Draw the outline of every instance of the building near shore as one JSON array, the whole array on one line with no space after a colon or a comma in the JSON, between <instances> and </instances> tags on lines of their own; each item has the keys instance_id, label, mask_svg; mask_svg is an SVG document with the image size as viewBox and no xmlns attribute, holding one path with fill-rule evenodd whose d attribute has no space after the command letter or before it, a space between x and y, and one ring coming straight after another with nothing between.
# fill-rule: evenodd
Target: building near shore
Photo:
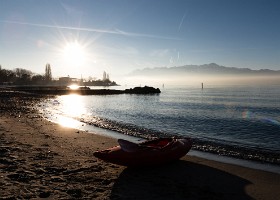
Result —
<instances>
[{"instance_id":1,"label":"building near shore","mask_svg":"<svg viewBox=\"0 0 280 200\"><path fill-rule=\"evenodd\" d=\"M74 84L78 84L81 80L77 78L72 78L68 76L66 77L59 77L58 82L60 85L65 85Z\"/></svg>"}]
</instances>

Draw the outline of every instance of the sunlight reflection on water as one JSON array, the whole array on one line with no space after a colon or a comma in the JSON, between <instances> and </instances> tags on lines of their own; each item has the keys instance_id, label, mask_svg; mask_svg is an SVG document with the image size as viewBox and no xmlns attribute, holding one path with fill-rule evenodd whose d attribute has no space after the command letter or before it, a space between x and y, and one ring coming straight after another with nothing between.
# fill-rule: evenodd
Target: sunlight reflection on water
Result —
<instances>
[{"instance_id":1,"label":"sunlight reflection on water","mask_svg":"<svg viewBox=\"0 0 280 200\"><path fill-rule=\"evenodd\" d=\"M84 99L84 97L79 95L71 94L73 95L66 95L58 97L57 101L59 102L58 106L60 111L62 115L58 115L56 116L57 120L58 123L63 126L73 128L80 126L80 122L74 119L77 118L78 118L87 113L85 106Z\"/></svg>"},{"instance_id":2,"label":"sunlight reflection on water","mask_svg":"<svg viewBox=\"0 0 280 200\"><path fill-rule=\"evenodd\" d=\"M60 102L61 112L65 115L71 117L79 117L83 114L86 114L86 110L84 101L84 97L79 95L73 94L72 95L68 95L60 96L58 100Z\"/></svg>"},{"instance_id":3,"label":"sunlight reflection on water","mask_svg":"<svg viewBox=\"0 0 280 200\"><path fill-rule=\"evenodd\" d=\"M59 115L58 114L57 119L58 124L60 124L62 126L72 128L78 128L80 125L82 123L72 118L66 117Z\"/></svg>"}]
</instances>

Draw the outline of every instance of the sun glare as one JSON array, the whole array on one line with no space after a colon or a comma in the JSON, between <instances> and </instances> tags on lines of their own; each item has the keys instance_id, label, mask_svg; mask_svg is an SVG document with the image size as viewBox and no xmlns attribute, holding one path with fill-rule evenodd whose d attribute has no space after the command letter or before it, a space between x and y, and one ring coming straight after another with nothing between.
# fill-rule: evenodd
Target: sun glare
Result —
<instances>
[{"instance_id":1,"label":"sun glare","mask_svg":"<svg viewBox=\"0 0 280 200\"><path fill-rule=\"evenodd\" d=\"M75 90L79 89L79 86L77 84L73 84L69 86L68 86L71 90Z\"/></svg>"},{"instance_id":2,"label":"sun glare","mask_svg":"<svg viewBox=\"0 0 280 200\"><path fill-rule=\"evenodd\" d=\"M61 106L63 106L62 108L63 114L67 116L68 117L82 117L80 116L86 113L86 109L84 103L84 99L82 96L73 94L74 95L69 95L61 96L59 102L61 102Z\"/></svg>"},{"instance_id":3,"label":"sun glare","mask_svg":"<svg viewBox=\"0 0 280 200\"><path fill-rule=\"evenodd\" d=\"M81 66L85 63L86 59L86 53L85 49L81 44L76 41L75 42L71 42L67 43L63 49L63 59L65 63L70 66L80 67Z\"/></svg>"}]
</instances>

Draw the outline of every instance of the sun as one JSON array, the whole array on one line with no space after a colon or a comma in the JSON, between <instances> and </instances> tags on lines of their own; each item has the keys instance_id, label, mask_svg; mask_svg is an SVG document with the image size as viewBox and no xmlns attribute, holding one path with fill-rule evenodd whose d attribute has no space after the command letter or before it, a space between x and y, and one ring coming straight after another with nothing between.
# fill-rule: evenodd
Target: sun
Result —
<instances>
[{"instance_id":1,"label":"sun","mask_svg":"<svg viewBox=\"0 0 280 200\"><path fill-rule=\"evenodd\" d=\"M68 42L63 49L62 53L63 55L63 59L65 63L69 66L74 67L80 67L85 63L86 59L86 53L85 48L77 41L73 41L75 42Z\"/></svg>"}]
</instances>

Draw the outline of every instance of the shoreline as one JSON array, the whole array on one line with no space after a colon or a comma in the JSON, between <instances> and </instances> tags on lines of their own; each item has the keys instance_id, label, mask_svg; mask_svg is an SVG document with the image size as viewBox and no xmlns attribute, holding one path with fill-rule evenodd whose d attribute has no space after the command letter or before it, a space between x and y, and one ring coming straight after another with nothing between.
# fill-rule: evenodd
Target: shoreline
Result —
<instances>
[{"instance_id":1,"label":"shoreline","mask_svg":"<svg viewBox=\"0 0 280 200\"><path fill-rule=\"evenodd\" d=\"M66 127L78 129L84 131L91 133L109 137L117 139L125 139L134 142L139 142L144 141L147 139L139 137L125 134L112 130L106 128L102 128L94 125L89 125L88 123L77 120L69 117L65 117L57 114L53 115L43 114L43 117L47 120L51 122L63 125ZM215 161L227 163L248 167L253 169L257 169L261 170L275 173L280 174L280 168L276 163L264 162L257 160L243 159L238 157L234 157L229 155L220 155L216 153L201 150L193 147L192 150L194 156L204 158Z\"/></svg>"},{"instance_id":2,"label":"shoreline","mask_svg":"<svg viewBox=\"0 0 280 200\"><path fill-rule=\"evenodd\" d=\"M267 163L263 163L258 161L248 160L226 156L215 154L210 152L206 152L193 149L186 155L191 155L197 157L218 162L231 164L235 165L264 171L269 172L280 174L280 167L276 164ZM73 120L73 122L71 117L71 119L72 125L75 124L75 128L74 126L65 126L67 128L73 128L78 130L87 132L90 134L96 134L102 136L109 137L117 140L118 139L123 139L137 143L143 141L145 141L145 139L136 137L135 136L125 135L112 130L102 128L89 125L83 122L77 121L79 120ZM46 120L56 124L60 124L54 120L51 120L47 118L43 118Z\"/></svg>"},{"instance_id":3,"label":"shoreline","mask_svg":"<svg viewBox=\"0 0 280 200\"><path fill-rule=\"evenodd\" d=\"M165 129L161 129L162 126L157 126L163 122L158 118L159 121L154 120L155 125L151 124L146 120L149 114L142 113L145 117L137 118L135 113L131 115L136 121L135 123L124 116L130 116L125 114L125 112L121 111L123 115L121 116L122 120L118 120L113 114L112 118L101 113L91 114L91 110L97 109L99 112L104 109L104 113L110 112L110 110L114 110L115 108L110 108L110 104L108 109L103 107L98 108L90 107L89 98L85 98L86 105L79 109L87 112L82 115L76 115L74 119L85 123L94 126L112 130L126 135L128 134L139 138L150 139L160 137L179 136L175 134L178 132L181 136L192 137L193 141L193 149L205 152L210 152L216 154L235 158L239 159L250 160L262 163L268 163L278 165L280 164L280 155L279 146L275 145L277 140L273 141L270 137L265 137L271 139L264 140L254 136L250 137L250 132L246 132L246 139L243 141L239 139L238 135L242 133L237 130L233 131L232 141L228 139L227 136L231 132L225 132L225 134L216 135L214 139L205 134L201 136L200 132L196 133L191 131L185 131L181 129L177 132L171 124L171 132L166 125L166 129L170 131L165 132ZM72 112L66 111L63 107L59 107L60 101L65 102L64 98L60 99L60 98L48 101L41 104L42 108L46 108L48 112L42 112L43 115L48 115L48 118L52 119L58 117L60 124L62 120L66 122L67 114L61 117L65 119L60 120L61 114L63 112ZM260 144L254 143L254 139L260 142ZM115 97L110 96L109 98L114 101ZM117 102L122 98L116 97ZM145 124L138 123L141 122L147 123L147 127ZM186 127L187 130L191 129L190 127ZM224 125L222 125L221 130L223 130ZM152 115L151 117L152 121L154 118ZM228 127L233 125L229 123ZM219 133L218 127L217 129L217 134ZM116 110L114 113L120 112ZM84 97L79 96L79 99ZM278 138L277 135L273 138ZM154 125L156 128L152 129ZM264 131L263 136L264 138L265 136ZM103 98L107 100L107 97ZM64 106L64 103L60 104ZM76 113L79 112L77 109ZM270 129L266 130L269 132Z\"/></svg>"},{"instance_id":4,"label":"shoreline","mask_svg":"<svg viewBox=\"0 0 280 200\"><path fill-rule=\"evenodd\" d=\"M195 150L191 150L188 154L188 155L205 159L222 163L234 165L251 169L257 170L274 173L280 175L280 167L277 165L272 164L268 163L263 163L255 161L249 160L240 159L231 157L214 154L213 153L203 152Z\"/></svg>"},{"instance_id":5,"label":"shoreline","mask_svg":"<svg viewBox=\"0 0 280 200\"><path fill-rule=\"evenodd\" d=\"M3 88L3 89L15 91L31 93L39 95L67 95L71 94L86 95L111 95L128 94L132 94L151 95L155 95L161 93L160 89L147 86L141 87L136 87L128 89L123 90L109 89L92 89L88 87L84 86L79 86L78 88L72 89L68 87L64 86L14 86L16 87L11 87Z\"/></svg>"},{"instance_id":6,"label":"shoreline","mask_svg":"<svg viewBox=\"0 0 280 200\"><path fill-rule=\"evenodd\" d=\"M128 168L100 161L93 156L94 151L117 145L116 139L102 136L71 128L66 128L46 120L39 116L34 110L25 108L27 99L21 99L20 95L15 97L7 99L1 97L0 106L0 155L0 174L1 180L0 189L1 199L36 199L40 198L63 199L274 199L280 195L280 175L273 173L248 168L187 155L178 161L161 166L146 168Z\"/></svg>"}]
</instances>

